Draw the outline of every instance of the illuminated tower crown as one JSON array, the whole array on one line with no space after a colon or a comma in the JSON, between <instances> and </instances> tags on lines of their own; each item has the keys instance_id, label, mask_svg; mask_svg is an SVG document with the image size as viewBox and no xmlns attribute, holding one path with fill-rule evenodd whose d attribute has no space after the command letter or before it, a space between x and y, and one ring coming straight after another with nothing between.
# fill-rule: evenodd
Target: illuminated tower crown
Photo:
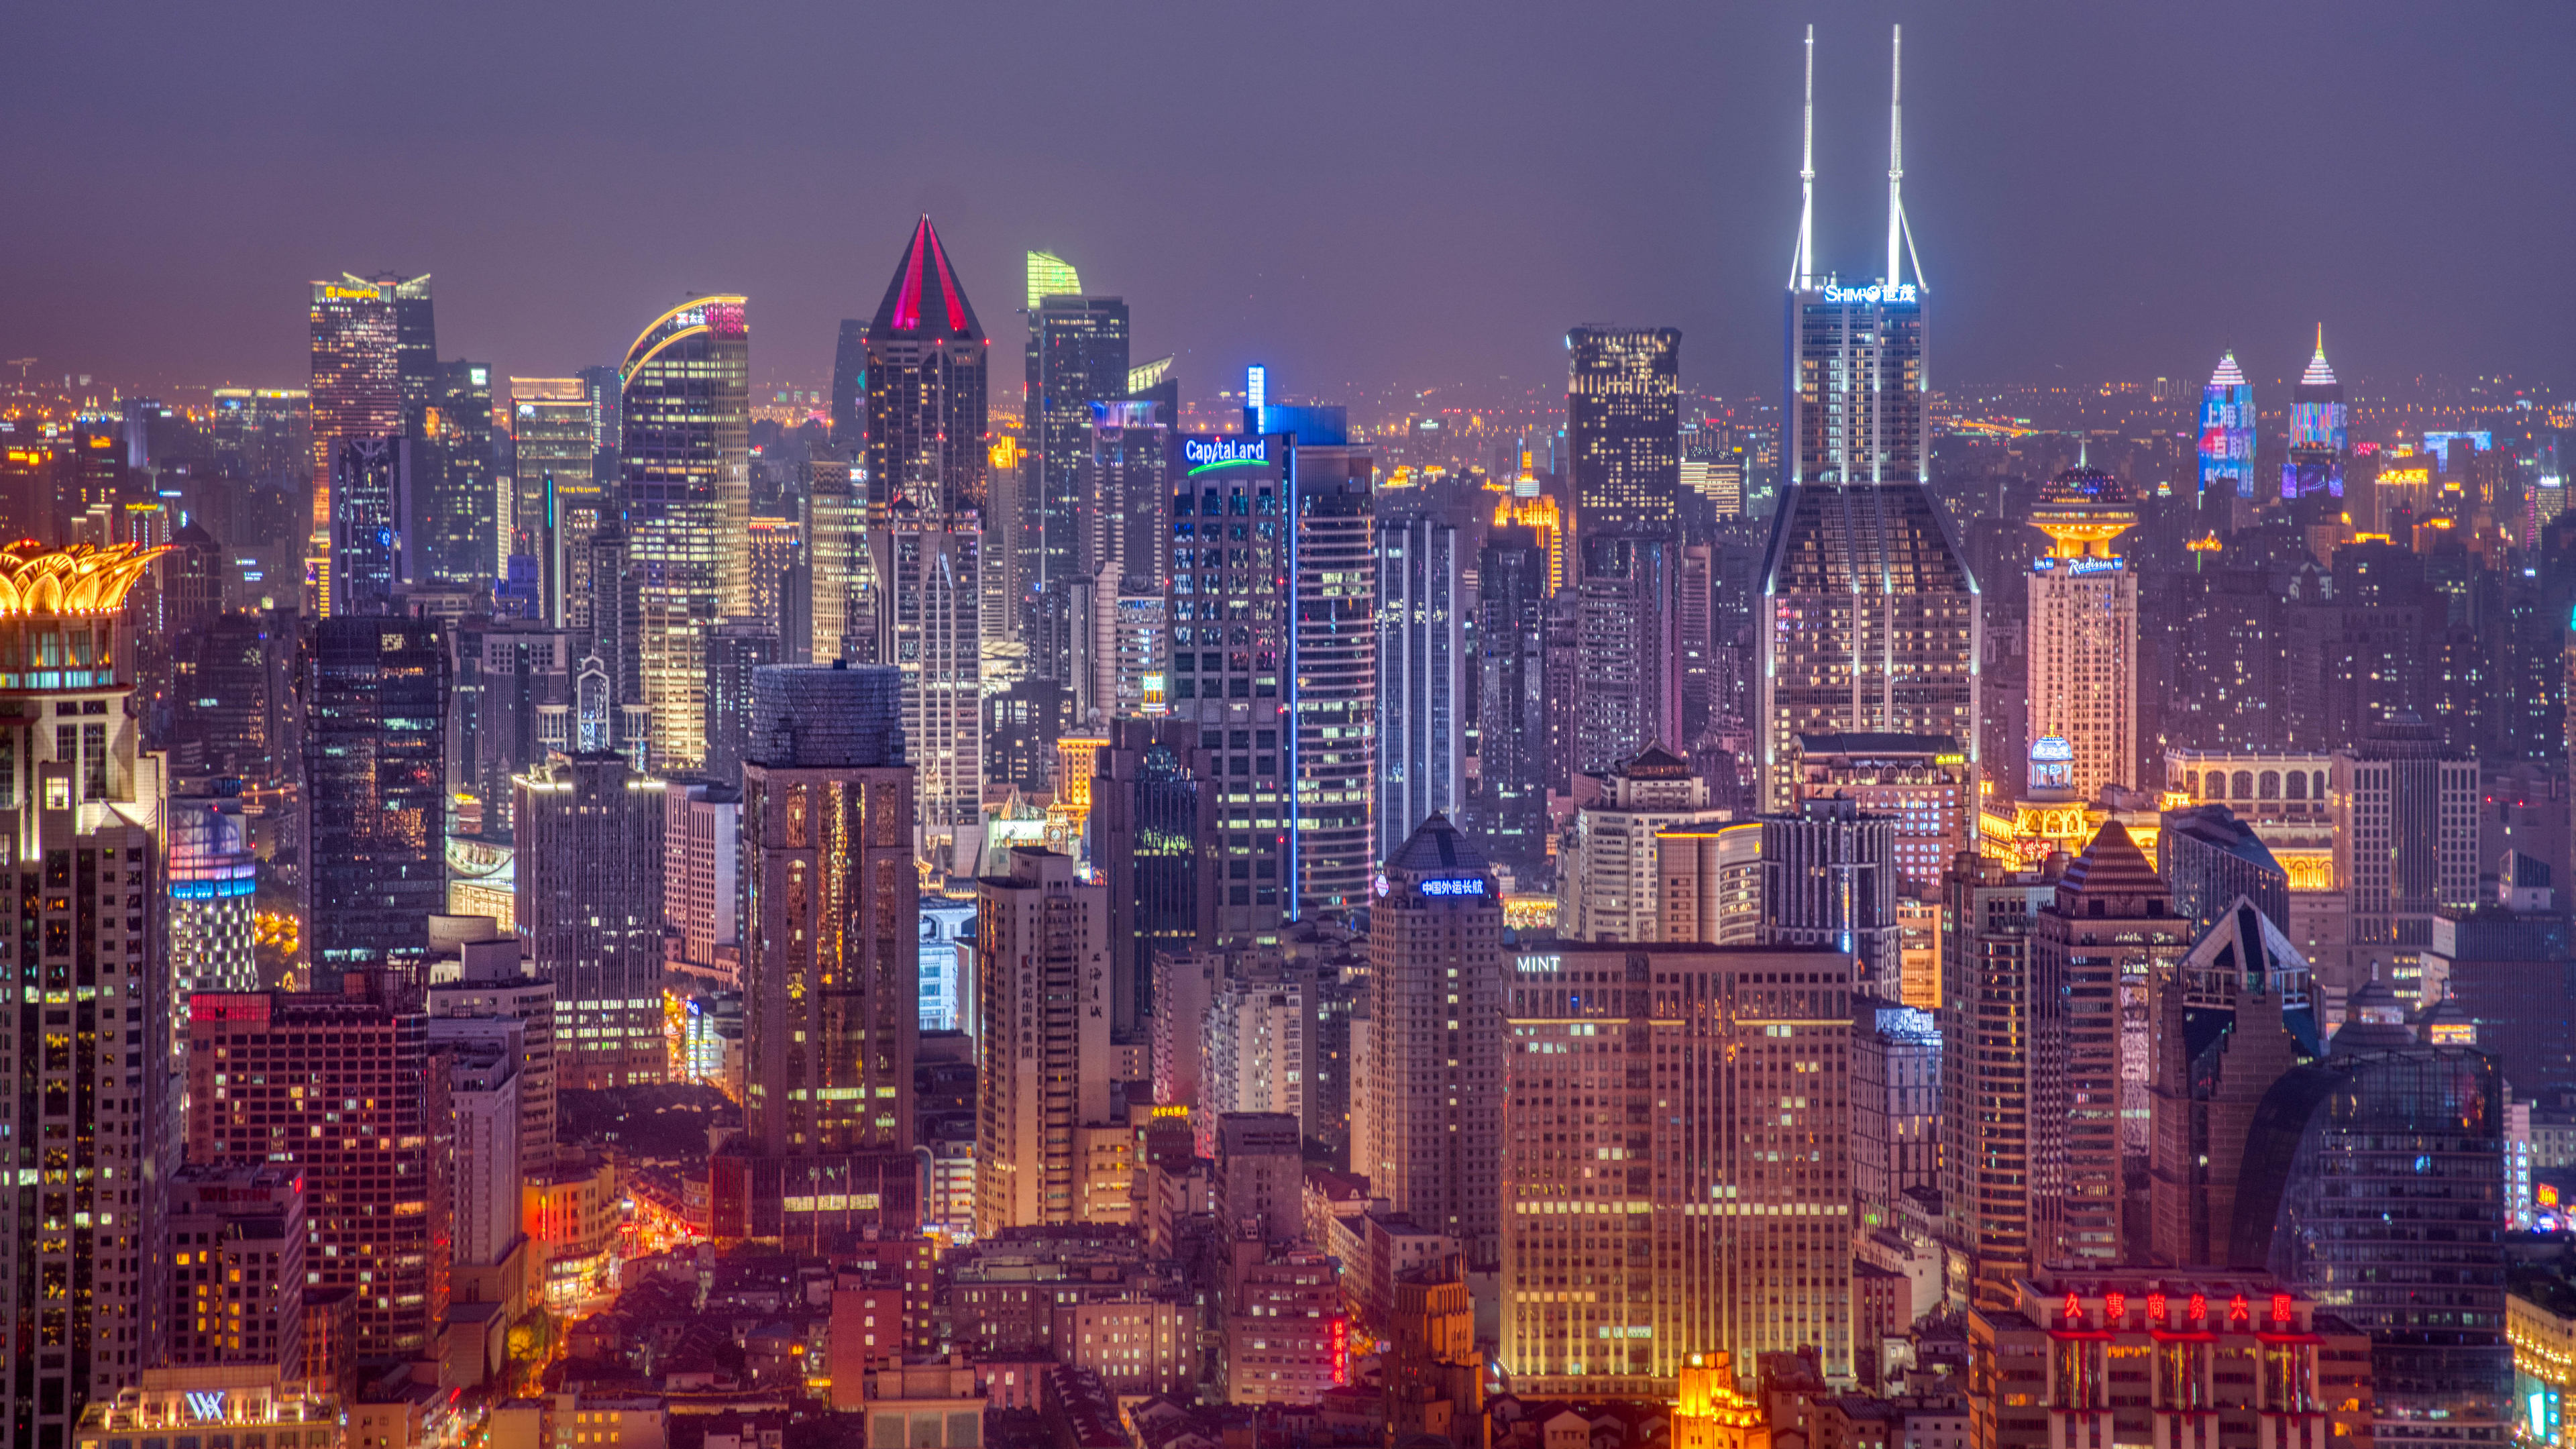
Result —
<instances>
[{"instance_id":1,"label":"illuminated tower crown","mask_svg":"<svg viewBox=\"0 0 2576 1449\"><path fill-rule=\"evenodd\" d=\"M2109 472L2080 465L2055 476L2044 485L2031 523L2051 538L2053 558L2111 557L2110 542L2138 523L2138 516L2123 485Z\"/></svg>"}]
</instances>

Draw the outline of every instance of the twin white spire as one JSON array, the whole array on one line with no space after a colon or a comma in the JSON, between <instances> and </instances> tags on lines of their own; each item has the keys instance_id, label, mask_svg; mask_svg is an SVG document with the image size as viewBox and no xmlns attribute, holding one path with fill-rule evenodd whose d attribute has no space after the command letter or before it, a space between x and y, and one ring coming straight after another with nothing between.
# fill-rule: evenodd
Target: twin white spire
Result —
<instances>
[{"instance_id":1,"label":"twin white spire","mask_svg":"<svg viewBox=\"0 0 2576 1449\"><path fill-rule=\"evenodd\" d=\"M1901 27L1893 28L1891 67L1891 119L1886 284L1898 285L1906 267L1910 266L1915 286L1923 286L1921 269L1902 202ZM1813 158L1813 25L1808 25L1805 40L1805 94L1802 133L1802 207L1790 285L1793 290L1808 290L1815 285L1812 224L1814 167Z\"/></svg>"}]
</instances>

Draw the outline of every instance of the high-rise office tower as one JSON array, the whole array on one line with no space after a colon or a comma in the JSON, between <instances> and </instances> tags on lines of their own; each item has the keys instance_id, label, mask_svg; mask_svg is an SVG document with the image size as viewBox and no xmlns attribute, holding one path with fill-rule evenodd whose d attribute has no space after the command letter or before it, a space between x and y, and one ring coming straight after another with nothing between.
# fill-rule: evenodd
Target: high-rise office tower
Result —
<instances>
[{"instance_id":1,"label":"high-rise office tower","mask_svg":"<svg viewBox=\"0 0 2576 1449\"><path fill-rule=\"evenodd\" d=\"M1546 549L1533 528L1498 526L1489 530L1477 560L1475 653L1478 744L1477 789L1465 816L1497 861L1520 871L1535 869L1545 856L1547 774L1545 769L1547 727L1544 640L1550 573Z\"/></svg>"},{"instance_id":2,"label":"high-rise office tower","mask_svg":"<svg viewBox=\"0 0 2576 1449\"><path fill-rule=\"evenodd\" d=\"M1900 894L1937 901L1942 877L1960 851L1970 848L1970 826L1977 804L1962 745L1953 737L1880 734L1796 735L1791 763L1793 807L1811 799L1847 798L1866 813L1893 818L1894 856Z\"/></svg>"},{"instance_id":3,"label":"high-rise office tower","mask_svg":"<svg viewBox=\"0 0 2576 1449\"><path fill-rule=\"evenodd\" d=\"M2401 998L2415 1004L2421 977L2421 957L2432 943L2435 918L2444 908L2476 905L2480 787L2478 762L2445 747L2432 727L2402 709L2373 728L2370 739L2337 760L2339 817L2335 834L2335 883L2350 893L2350 936L2356 976L2386 979Z\"/></svg>"},{"instance_id":4,"label":"high-rise office tower","mask_svg":"<svg viewBox=\"0 0 2576 1449\"><path fill-rule=\"evenodd\" d=\"M290 1165L266 1162L188 1163L170 1178L167 1232L175 1289L163 1311L168 1327L167 1363L171 1366L218 1365L277 1366L286 1378L301 1377L308 1234L305 1173Z\"/></svg>"},{"instance_id":5,"label":"high-rise office tower","mask_svg":"<svg viewBox=\"0 0 2576 1449\"><path fill-rule=\"evenodd\" d=\"M1109 901L1104 887L1076 880L1072 858L1039 848L1017 847L1011 853L1009 874L978 881L976 1037L981 1043L976 1132L977 1235L989 1238L1005 1227L1084 1221L1078 1128L1108 1119L1111 1004L1107 976L1092 965L1107 955Z\"/></svg>"},{"instance_id":6,"label":"high-rise office tower","mask_svg":"<svg viewBox=\"0 0 2576 1449\"><path fill-rule=\"evenodd\" d=\"M1832 952L1554 943L1506 954L1501 985L1509 1042L1501 1088L1506 1195L1502 1207L1502 1361L1516 1387L1531 1393L1667 1398L1694 1355L1728 1351L1739 1364L1771 1352L1819 1351L1824 1374L1848 1374L1852 1357L1851 958Z\"/></svg>"},{"instance_id":7,"label":"high-rise office tower","mask_svg":"<svg viewBox=\"0 0 2576 1449\"><path fill-rule=\"evenodd\" d=\"M301 1168L308 1192L310 1286L354 1291L358 1358L410 1357L431 1349L447 1307L452 1144L447 1075L433 1057L417 991L373 971L348 974L343 992L199 994L189 1004L187 1149L191 1161L264 1160Z\"/></svg>"},{"instance_id":8,"label":"high-rise office tower","mask_svg":"<svg viewBox=\"0 0 2576 1449\"><path fill-rule=\"evenodd\" d=\"M2374 1386L2372 1443L2403 1447L2504 1442L2512 1432L2515 1351L2507 1336L2505 1212L2502 1196L2506 1144L2504 1082L2494 1060L2474 1047L2419 1039L2386 982L2358 989L2326 1059L2283 1075L2261 1103L2240 1179L2230 1242L2231 1264L2261 1265L2287 1285L2315 1294L2334 1291L2337 1313L2370 1334Z\"/></svg>"},{"instance_id":9,"label":"high-rise office tower","mask_svg":"<svg viewBox=\"0 0 2576 1449\"><path fill-rule=\"evenodd\" d=\"M1762 941L1764 888L1763 825L1759 819L1724 821L1720 810L1713 821L1664 825L1653 832L1660 891L1655 940L1723 945L1753 945Z\"/></svg>"},{"instance_id":10,"label":"high-rise office tower","mask_svg":"<svg viewBox=\"0 0 2576 1449\"><path fill-rule=\"evenodd\" d=\"M611 1089L661 1082L666 1076L667 1050L663 1035L664 781L638 775L618 754L601 752L558 757L515 779L516 926L526 945L530 973L553 980L562 1030L558 1072L562 1086Z\"/></svg>"},{"instance_id":11,"label":"high-rise office tower","mask_svg":"<svg viewBox=\"0 0 2576 1449\"><path fill-rule=\"evenodd\" d=\"M1672 531L1679 517L1680 463L1679 400L1679 330L1670 328L1622 328L1583 326L1568 332L1567 443L1571 458L1574 504L1571 528L1578 545L1592 537L1628 532L1662 537Z\"/></svg>"},{"instance_id":12,"label":"high-rise office tower","mask_svg":"<svg viewBox=\"0 0 2576 1449\"><path fill-rule=\"evenodd\" d=\"M1220 870L1203 867L1200 842L1216 838L1217 752L1201 750L1198 728L1184 721L1123 718L1107 721L1108 742L1095 754L1091 822L1095 872L1108 889L1114 1029L1125 1031L1163 1011L1153 991L1155 954L1196 950L1201 943L1202 923L1213 917L1215 894L1224 888Z\"/></svg>"},{"instance_id":13,"label":"high-rise office tower","mask_svg":"<svg viewBox=\"0 0 2576 1449\"><path fill-rule=\"evenodd\" d=\"M741 617L762 625L783 639L789 635L788 581L793 577L805 550L801 524L793 518L762 517L751 520L746 533L750 579L748 611Z\"/></svg>"},{"instance_id":14,"label":"high-rise office tower","mask_svg":"<svg viewBox=\"0 0 2576 1449\"><path fill-rule=\"evenodd\" d=\"M402 430L404 418L397 339L395 283L348 278L311 283L310 352L311 525L317 542L328 540L333 470L342 440L391 438ZM318 580L327 605L327 574Z\"/></svg>"},{"instance_id":15,"label":"high-rise office tower","mask_svg":"<svg viewBox=\"0 0 2576 1449\"><path fill-rule=\"evenodd\" d=\"M1032 597L1025 602L1033 668L1043 677L1064 678L1069 661L1074 591L1091 572L1082 566L1084 536L1095 501L1085 497L1083 482L1093 450L1092 404L1124 398L1129 364L1130 317L1122 298L1075 293L1046 295L1032 303L1028 315L1025 424L1033 458L1023 478L1034 478L1035 486L1023 489L1017 523L1022 550L1033 552ZM1060 281L1079 286L1068 267Z\"/></svg>"},{"instance_id":16,"label":"high-rise office tower","mask_svg":"<svg viewBox=\"0 0 2576 1449\"><path fill-rule=\"evenodd\" d=\"M969 514L983 509L986 500L988 343L927 215L921 217L865 335L866 437L864 461L871 503L888 504L903 496L926 515Z\"/></svg>"},{"instance_id":17,"label":"high-rise office tower","mask_svg":"<svg viewBox=\"0 0 2576 1449\"><path fill-rule=\"evenodd\" d=\"M806 500L805 557L810 637L804 662L827 663L839 658L863 663L876 640L871 558L867 542L868 509L864 488L854 482L852 464L843 460L814 460L810 465Z\"/></svg>"},{"instance_id":18,"label":"high-rise office tower","mask_svg":"<svg viewBox=\"0 0 2576 1449\"><path fill-rule=\"evenodd\" d=\"M430 273L404 279L399 273L387 272L366 280L344 273L344 281L353 285L369 282L388 289L393 300L397 381L407 425L436 400L440 380Z\"/></svg>"},{"instance_id":19,"label":"high-rise office tower","mask_svg":"<svg viewBox=\"0 0 2576 1449\"><path fill-rule=\"evenodd\" d=\"M842 319L839 325L835 349L830 406L830 438L834 448L847 457L854 455L864 440L866 412L866 324L858 319Z\"/></svg>"},{"instance_id":20,"label":"high-rise office tower","mask_svg":"<svg viewBox=\"0 0 2576 1449\"><path fill-rule=\"evenodd\" d=\"M2121 824L2109 821L2057 882L2053 901L2038 913L2030 928L2030 1026L2029 1189L2032 1251L2040 1261L2131 1262L2146 1249L2154 1037L2148 982L2173 971L2189 946L2190 922L2174 913L2169 889Z\"/></svg>"},{"instance_id":21,"label":"high-rise office tower","mask_svg":"<svg viewBox=\"0 0 2576 1449\"><path fill-rule=\"evenodd\" d=\"M1943 1044L1933 1012L1864 995L1856 1000L1852 1036L1852 1133L1850 1146L1855 1207L1863 1229L1891 1228L1899 1221L1899 1207L1915 1189L1938 1192L1941 1114L1939 1098Z\"/></svg>"},{"instance_id":22,"label":"high-rise office tower","mask_svg":"<svg viewBox=\"0 0 2576 1449\"><path fill-rule=\"evenodd\" d=\"M612 506L596 473L597 406L580 378L511 378L510 383L510 425L516 451L512 550L539 560L543 621L562 626L566 599L588 593L587 573L575 578L567 571L588 557L582 546L605 521Z\"/></svg>"},{"instance_id":23,"label":"high-rise office tower","mask_svg":"<svg viewBox=\"0 0 2576 1449\"><path fill-rule=\"evenodd\" d=\"M917 813L916 848L927 858L950 861L954 869L971 870L982 827L983 750L980 627L983 534L970 515L935 517L919 513L907 499L890 506L887 525L868 534L872 569L883 590L875 621L875 659L901 675L905 752L915 776L911 798Z\"/></svg>"},{"instance_id":24,"label":"high-rise office tower","mask_svg":"<svg viewBox=\"0 0 2576 1449\"><path fill-rule=\"evenodd\" d=\"M239 780L220 780L202 789L171 793L164 817L169 897L169 964L172 1001L192 992L253 990L258 986L253 925L257 859L243 812Z\"/></svg>"},{"instance_id":25,"label":"high-rise office tower","mask_svg":"<svg viewBox=\"0 0 2576 1449\"><path fill-rule=\"evenodd\" d=\"M2246 1147L2256 1128L2256 1112L2276 1083L2292 1069L2324 1055L2324 1036L2307 963L2275 923L2241 895L2168 975L2155 976L2148 984L2156 1050L2152 1073L2149 1237L2142 1256L2132 1243L2129 1258L2167 1266L2235 1264L2230 1242L2239 1192L2249 1169L2260 1173L2266 1164L2246 1162Z\"/></svg>"},{"instance_id":26,"label":"high-rise office tower","mask_svg":"<svg viewBox=\"0 0 2576 1449\"><path fill-rule=\"evenodd\" d=\"M2203 390L2198 449L2198 488L2203 508L2211 495L2250 499L2255 496L2254 479L2257 418L2251 385L2230 350L2224 354Z\"/></svg>"},{"instance_id":27,"label":"high-rise office tower","mask_svg":"<svg viewBox=\"0 0 2576 1449\"><path fill-rule=\"evenodd\" d=\"M1305 410L1305 432L1182 437L1172 512L1172 715L1197 727L1199 744L1224 764L1214 832L1206 838L1203 866L1221 880L1204 929L1212 947L1235 948L1274 938L1284 918L1353 909L1362 901L1376 852L1368 818L1374 794L1373 458L1343 442L1346 435L1323 410Z\"/></svg>"},{"instance_id":28,"label":"high-rise office tower","mask_svg":"<svg viewBox=\"0 0 2576 1449\"><path fill-rule=\"evenodd\" d=\"M1783 809L1790 792L1785 766L1795 734L1869 732L1950 735L1977 751L1979 594L1943 511L1922 486L1928 457L1925 291L1900 200L1901 156L1892 124L1887 272L1877 284L1848 286L1815 270L1812 219L1812 38L1810 34L1806 192L1787 296L1789 372L1783 410L1782 469L1786 485L1763 570L1757 626L1759 743L1767 805Z\"/></svg>"},{"instance_id":29,"label":"high-rise office tower","mask_svg":"<svg viewBox=\"0 0 2576 1449\"><path fill-rule=\"evenodd\" d=\"M719 962L738 949L738 834L741 792L737 783L675 783L666 790L664 918L679 934L678 962L724 978L733 975Z\"/></svg>"},{"instance_id":30,"label":"high-rise office tower","mask_svg":"<svg viewBox=\"0 0 2576 1449\"><path fill-rule=\"evenodd\" d=\"M1943 1200L1947 1237L1966 1254L1969 1277L1962 1290L1972 1306L1984 1308L2012 1303L2015 1282L2028 1277L2046 1256L2035 1251L2032 1237L2034 1001L2030 941L2031 921L2054 900L2055 883L2040 871L2012 871L1990 859L1965 853L1944 879L1943 984Z\"/></svg>"},{"instance_id":31,"label":"high-rise office tower","mask_svg":"<svg viewBox=\"0 0 2576 1449\"><path fill-rule=\"evenodd\" d=\"M1092 403L1090 442L1080 512L1081 536L1072 595L1070 676L1080 717L1101 722L1116 715L1159 712L1169 695L1164 682L1170 663L1166 592L1170 572L1168 544L1172 490L1170 467L1174 434L1164 401L1126 400Z\"/></svg>"},{"instance_id":32,"label":"high-rise office tower","mask_svg":"<svg viewBox=\"0 0 2576 1449\"><path fill-rule=\"evenodd\" d=\"M1476 679L1465 540L1458 528L1433 516L1380 520L1376 525L1379 772L1376 777L1376 854L1386 857L1433 813L1459 819L1466 805L1468 740Z\"/></svg>"},{"instance_id":33,"label":"high-rise office tower","mask_svg":"<svg viewBox=\"0 0 2576 1449\"><path fill-rule=\"evenodd\" d=\"M524 1118L522 1052L512 1038L525 1030L514 1022L504 1027L495 1020L495 1029L475 1038L442 1040L435 1055L447 1068L455 1174L450 1206L452 1264L465 1271L495 1268L505 1264L523 1241L521 1192L523 1155L520 1136Z\"/></svg>"},{"instance_id":34,"label":"high-rise office tower","mask_svg":"<svg viewBox=\"0 0 2576 1449\"><path fill-rule=\"evenodd\" d=\"M725 295L694 298L664 312L641 332L621 364L621 491L628 566L635 578L641 627L637 655L641 689L633 701L647 706L651 722L650 760L656 769L693 769L703 758L704 633L720 618L749 611L749 343L743 296Z\"/></svg>"},{"instance_id":35,"label":"high-rise office tower","mask_svg":"<svg viewBox=\"0 0 2576 1449\"><path fill-rule=\"evenodd\" d=\"M2344 468L2349 457L2348 416L2345 392L2324 356L2320 326L2315 353L2294 388L2290 413L2289 450L2282 477L2282 496L2287 502L2320 496L2339 501L2344 493Z\"/></svg>"},{"instance_id":36,"label":"high-rise office tower","mask_svg":"<svg viewBox=\"0 0 2576 1449\"><path fill-rule=\"evenodd\" d=\"M1673 539L1605 532L1577 536L1579 561L1574 592L1573 763L1576 773L1598 772L1656 743L1687 747L1681 738L1680 545Z\"/></svg>"},{"instance_id":37,"label":"high-rise office tower","mask_svg":"<svg viewBox=\"0 0 2576 1449\"><path fill-rule=\"evenodd\" d=\"M1793 813L1762 816L1763 893L1760 937L1766 944L1840 951L1858 961L1857 985L1889 1003L1902 1000L1901 930L1897 913L1897 871L1894 860L1894 818L1865 813L1850 799L1801 800Z\"/></svg>"},{"instance_id":38,"label":"high-rise office tower","mask_svg":"<svg viewBox=\"0 0 2576 1449\"><path fill-rule=\"evenodd\" d=\"M509 540L502 530L507 519L498 487L498 457L495 446L490 366L459 359L433 365L427 401L407 423L418 470L412 543L421 577L455 583L486 584L502 576Z\"/></svg>"},{"instance_id":39,"label":"high-rise office tower","mask_svg":"<svg viewBox=\"0 0 2576 1449\"><path fill-rule=\"evenodd\" d=\"M448 751L448 784L461 795L470 795L482 814L482 834L488 839L507 839L516 808L511 777L541 764L550 753L575 749L573 688L577 634L536 620L469 616L451 627L451 705Z\"/></svg>"},{"instance_id":40,"label":"high-rise office tower","mask_svg":"<svg viewBox=\"0 0 2576 1449\"><path fill-rule=\"evenodd\" d=\"M754 619L737 619L720 622L707 636L707 677L704 733L708 744L703 773L713 780L737 781L750 724L752 678L758 668L787 661L780 657L780 638L767 623Z\"/></svg>"},{"instance_id":41,"label":"high-rise office tower","mask_svg":"<svg viewBox=\"0 0 2576 1449\"><path fill-rule=\"evenodd\" d=\"M333 616L386 615L395 612L395 591L413 580L407 535L415 517L405 491L415 482L411 448L406 438L390 436L378 438L342 438L336 446L330 476L330 513L328 524L329 613Z\"/></svg>"},{"instance_id":42,"label":"high-rise office tower","mask_svg":"<svg viewBox=\"0 0 2576 1449\"><path fill-rule=\"evenodd\" d=\"M49 551L25 541L0 549L0 574L10 606L0 618L0 646L11 659L72 665L0 676L10 713L0 729L0 817L11 833L6 906L21 923L13 976L27 1006L0 1041L11 1085L1 1102L14 1126L4 1155L18 1176L16 1210L0 1221L0 1259L20 1304L0 1329L13 1368L0 1379L0 1416L12 1444L67 1443L86 1403L110 1399L156 1361L167 1323L157 1308L169 1292L161 1192L172 1168L167 1022L173 1009L162 959L156 758L137 754L120 609L150 558L125 547Z\"/></svg>"},{"instance_id":43,"label":"high-rise office tower","mask_svg":"<svg viewBox=\"0 0 2576 1449\"><path fill-rule=\"evenodd\" d=\"M1371 1104L1352 1144L1353 1169L1369 1178L1372 1191L1422 1227L1456 1238L1472 1266L1496 1262L1500 1222L1504 1040L1500 890L1478 847L1444 817L1434 815L1386 858L1372 915L1366 1047L1355 1047L1355 1091Z\"/></svg>"},{"instance_id":44,"label":"high-rise office tower","mask_svg":"<svg viewBox=\"0 0 2576 1449\"><path fill-rule=\"evenodd\" d=\"M427 950L426 917L445 909L446 732L450 679L445 627L435 619L346 616L318 620L302 679L305 781L303 849L307 887L305 941L317 980L330 981L344 971L382 965L417 985Z\"/></svg>"},{"instance_id":45,"label":"high-rise office tower","mask_svg":"<svg viewBox=\"0 0 2576 1449\"><path fill-rule=\"evenodd\" d=\"M2138 579L2125 560L2112 551L2113 541L2138 521L2123 484L2105 471L2080 466L2057 475L2044 486L2031 523L2051 539L2050 554L2033 562L2028 585L2028 739L2063 738L2073 747L2072 786L2080 800L2095 800L2106 783L2137 787L2146 779L2139 732Z\"/></svg>"},{"instance_id":46,"label":"high-rise office tower","mask_svg":"<svg viewBox=\"0 0 2576 1449\"><path fill-rule=\"evenodd\" d=\"M914 813L901 715L902 681L895 669L834 665L768 667L755 674L753 728L743 767L741 973L744 995L746 1136L711 1163L711 1197L718 1234L778 1239L870 1226L908 1229L915 1220L912 1108L913 1061L918 1033L918 875L911 846Z\"/></svg>"}]
</instances>

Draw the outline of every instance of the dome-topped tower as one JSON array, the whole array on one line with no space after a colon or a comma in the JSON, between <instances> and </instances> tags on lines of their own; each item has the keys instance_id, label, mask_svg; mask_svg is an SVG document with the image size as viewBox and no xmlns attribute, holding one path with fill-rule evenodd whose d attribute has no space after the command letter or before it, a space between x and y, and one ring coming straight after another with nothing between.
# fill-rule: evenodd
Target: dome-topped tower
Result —
<instances>
[{"instance_id":1,"label":"dome-topped tower","mask_svg":"<svg viewBox=\"0 0 2576 1449\"><path fill-rule=\"evenodd\" d=\"M2106 470L2080 465L2060 473L2044 484L2031 523L2050 537L2054 558L2110 557L2110 542L2139 522L2125 485Z\"/></svg>"}]
</instances>

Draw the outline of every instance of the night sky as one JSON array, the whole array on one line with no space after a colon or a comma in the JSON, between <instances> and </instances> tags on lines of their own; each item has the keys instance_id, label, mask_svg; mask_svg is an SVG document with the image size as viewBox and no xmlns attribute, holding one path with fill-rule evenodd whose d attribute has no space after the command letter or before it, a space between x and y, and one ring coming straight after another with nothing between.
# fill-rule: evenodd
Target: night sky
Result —
<instances>
[{"instance_id":1,"label":"night sky","mask_svg":"<svg viewBox=\"0 0 2576 1449\"><path fill-rule=\"evenodd\" d=\"M748 292L759 381L819 385L840 317L871 313L918 211L932 213L998 351L996 398L1017 399L1021 251L1050 247L1135 308L1137 358L1175 351L1193 397L1262 359L1292 397L1439 386L1463 401L1562 391L1562 332L1580 321L1679 324L1690 386L1736 393L1777 387L1781 297L1796 224L1799 33L1818 25L1819 260L1873 278L1883 264L1888 22L1906 22L1908 208L1932 292L1935 385L2200 375L2232 344L2261 384L2299 367L2316 323L2348 381L2507 371L2552 386L2576 379L2576 292L2565 279L2576 228L2576 5L2419 3L1637 4L1601 1L1066 4L1032 0L768 4L108 4L13 6L0 103L9 174L0 211L0 355L150 386L304 384L306 281L345 270L433 272L441 350L532 375L615 361L640 325L688 289Z\"/></svg>"}]
</instances>

